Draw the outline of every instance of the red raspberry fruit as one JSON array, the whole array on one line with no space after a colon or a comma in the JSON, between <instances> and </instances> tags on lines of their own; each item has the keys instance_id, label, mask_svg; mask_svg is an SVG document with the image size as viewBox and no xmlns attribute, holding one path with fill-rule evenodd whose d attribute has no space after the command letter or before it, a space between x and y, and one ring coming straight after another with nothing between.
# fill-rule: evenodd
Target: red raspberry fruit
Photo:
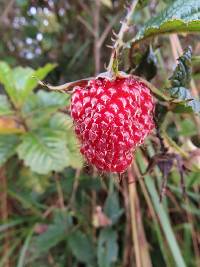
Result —
<instances>
[{"instance_id":1,"label":"red raspberry fruit","mask_svg":"<svg viewBox=\"0 0 200 267\"><path fill-rule=\"evenodd\" d=\"M71 102L71 115L74 121L75 131L81 143L81 152L86 158L88 162L94 165L98 169L102 171L115 172L120 173L124 172L131 163L133 158L133 152L137 146L142 144L146 136L151 132L154 127L153 119L154 103L153 98L147 85L131 75L112 80L100 77L87 82L87 85L74 87L74 91Z\"/></svg>"}]
</instances>

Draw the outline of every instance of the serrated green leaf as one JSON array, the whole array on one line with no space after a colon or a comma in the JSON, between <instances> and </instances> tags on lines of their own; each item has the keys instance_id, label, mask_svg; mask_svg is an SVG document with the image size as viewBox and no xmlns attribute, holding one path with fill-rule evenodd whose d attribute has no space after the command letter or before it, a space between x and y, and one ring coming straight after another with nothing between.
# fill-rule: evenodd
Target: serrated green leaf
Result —
<instances>
[{"instance_id":1,"label":"serrated green leaf","mask_svg":"<svg viewBox=\"0 0 200 267\"><path fill-rule=\"evenodd\" d=\"M176 102L175 109L174 107L173 111L179 113L189 112L200 113L200 101L195 99L194 99L189 90L183 87L177 87L169 89L169 92L172 98L175 98L176 100L180 100L180 102Z\"/></svg>"},{"instance_id":2,"label":"serrated green leaf","mask_svg":"<svg viewBox=\"0 0 200 267\"><path fill-rule=\"evenodd\" d=\"M98 259L98 267L108 267L112 266L113 263L117 261L118 251L117 236L117 232L114 230L110 228L106 228L101 230L98 241L97 255Z\"/></svg>"},{"instance_id":3,"label":"serrated green leaf","mask_svg":"<svg viewBox=\"0 0 200 267\"><path fill-rule=\"evenodd\" d=\"M5 115L3 116L8 115L10 115L14 112L11 110L11 106L9 102L7 97L5 96L7 95L0 95L0 116Z\"/></svg>"},{"instance_id":4,"label":"serrated green leaf","mask_svg":"<svg viewBox=\"0 0 200 267\"><path fill-rule=\"evenodd\" d=\"M85 234L78 230L69 235L68 240L68 244L74 256L80 261L84 263L90 264L94 263L95 255L96 254L95 251L94 246L90 238Z\"/></svg>"},{"instance_id":5,"label":"serrated green leaf","mask_svg":"<svg viewBox=\"0 0 200 267\"><path fill-rule=\"evenodd\" d=\"M137 34L128 44L135 43L147 38L153 36L160 34L163 34L177 32L200 32L200 1L194 0L187 0L189 1L181 0L176 0L171 3L168 7L159 14L148 21L145 25Z\"/></svg>"},{"instance_id":6,"label":"serrated green leaf","mask_svg":"<svg viewBox=\"0 0 200 267\"><path fill-rule=\"evenodd\" d=\"M189 46L190 47L186 48L182 56L178 58L178 63L174 71L172 76L169 78L171 82L172 87L188 87L190 82L191 78L192 69L191 68L192 48Z\"/></svg>"},{"instance_id":7,"label":"serrated green leaf","mask_svg":"<svg viewBox=\"0 0 200 267\"><path fill-rule=\"evenodd\" d=\"M81 168L83 165L83 159L80 152L80 144L79 144L77 139L75 135L74 128L72 120L68 115L66 119L67 121L67 146L69 150L70 156L69 163L70 161L70 166L72 166L74 168Z\"/></svg>"},{"instance_id":8,"label":"serrated green leaf","mask_svg":"<svg viewBox=\"0 0 200 267\"><path fill-rule=\"evenodd\" d=\"M0 83L3 84L7 93L14 102L15 91L15 87L13 79L12 70L8 64L6 62L0 61Z\"/></svg>"},{"instance_id":9,"label":"serrated green leaf","mask_svg":"<svg viewBox=\"0 0 200 267\"><path fill-rule=\"evenodd\" d=\"M50 127L55 128L53 129L58 129L62 130L66 132L67 146L67 147L69 151L69 165L74 168L81 168L83 165L83 160L79 150L80 144L79 144L74 132L72 119L69 116L62 113L56 113L51 119L50 123Z\"/></svg>"},{"instance_id":10,"label":"serrated green leaf","mask_svg":"<svg viewBox=\"0 0 200 267\"><path fill-rule=\"evenodd\" d=\"M3 62L0 62L0 81L4 86L6 91L10 97L15 106L20 107L21 107L24 102L27 98L32 90L38 85L37 81L33 76L37 77L38 79L42 79L56 66L53 64L47 64L43 67L36 70L33 69L28 67L25 68L21 67L17 67L12 70L7 63Z\"/></svg>"},{"instance_id":11,"label":"serrated green leaf","mask_svg":"<svg viewBox=\"0 0 200 267\"><path fill-rule=\"evenodd\" d=\"M56 113L52 116L50 121L49 122L49 127L53 129L55 129L66 132L69 128L70 130L71 124L70 125L71 121L71 118L67 115L66 114L57 112L58 113Z\"/></svg>"},{"instance_id":12,"label":"serrated green leaf","mask_svg":"<svg viewBox=\"0 0 200 267\"><path fill-rule=\"evenodd\" d=\"M17 135L0 135L0 166L2 166L14 153L15 155L16 148L19 142L19 139Z\"/></svg>"},{"instance_id":13,"label":"serrated green leaf","mask_svg":"<svg viewBox=\"0 0 200 267\"><path fill-rule=\"evenodd\" d=\"M51 114L59 109L69 105L69 96L65 94L63 94L56 92L48 92L41 90L35 94L31 94L31 95L27 100L24 105L22 109L22 113L25 118L27 118L32 126L34 125L38 127L41 125L39 124L44 124L46 120L50 117Z\"/></svg>"},{"instance_id":14,"label":"serrated green leaf","mask_svg":"<svg viewBox=\"0 0 200 267\"><path fill-rule=\"evenodd\" d=\"M17 151L20 159L24 160L25 165L30 167L32 171L41 174L46 174L52 171L62 171L65 167L69 166L69 152L67 148L66 143L65 134L60 131L49 129L43 129L45 128L32 132L27 133L23 138L22 143L18 146Z\"/></svg>"}]
</instances>

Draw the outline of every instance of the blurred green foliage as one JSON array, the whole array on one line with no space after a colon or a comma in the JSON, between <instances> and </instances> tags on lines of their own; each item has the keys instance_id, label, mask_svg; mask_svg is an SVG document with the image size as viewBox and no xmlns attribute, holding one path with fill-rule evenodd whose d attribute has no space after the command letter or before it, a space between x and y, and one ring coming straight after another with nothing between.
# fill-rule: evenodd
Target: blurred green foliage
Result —
<instances>
[{"instance_id":1,"label":"blurred green foliage","mask_svg":"<svg viewBox=\"0 0 200 267\"><path fill-rule=\"evenodd\" d=\"M175 66L174 51L178 46L161 33L178 32L177 16L184 32L199 31L199 2L191 0L163 1L140 1L132 19L132 24L126 37L126 48L121 52L120 68L153 81L162 94L172 97L171 102L159 100L158 114L161 118L159 123L163 141L170 151L180 154L185 168L185 178L188 197L184 201L179 184L179 175L175 165L168 178L167 197L159 204L159 192L163 180L160 170L156 167L151 174L142 177L152 156L160 152L159 140L154 133L136 154L132 172L137 181L129 185L127 173L119 184L116 174L100 174L91 166L84 162L79 152L79 145L73 130L73 123L70 117L70 95L51 91L38 85L37 79L45 80L52 84L58 84L92 76L98 71L97 57L99 52L100 71L104 71L104 65L108 63L110 51L105 44L111 44L112 29L118 32L120 18L124 16L124 0L106 0L92 1L53 0L43 1L13 0L0 2L0 81L1 85L0 104L0 261L0 267L52 267L84 267L125 267L140 266L136 259L141 258L141 267L163 266L170 267L195 267L200 264L199 251L199 232L200 220L199 203L200 151L198 138L200 125L197 108L187 109L199 95L192 96L195 88L198 95L199 67L199 35L179 36L183 47L193 46L193 58L189 47ZM193 80L193 91L189 90L191 77ZM147 36L156 38L142 42ZM100 49L94 49L101 39ZM156 13L156 18L148 19ZM95 21L99 14L100 21Z\"/></svg>"}]
</instances>

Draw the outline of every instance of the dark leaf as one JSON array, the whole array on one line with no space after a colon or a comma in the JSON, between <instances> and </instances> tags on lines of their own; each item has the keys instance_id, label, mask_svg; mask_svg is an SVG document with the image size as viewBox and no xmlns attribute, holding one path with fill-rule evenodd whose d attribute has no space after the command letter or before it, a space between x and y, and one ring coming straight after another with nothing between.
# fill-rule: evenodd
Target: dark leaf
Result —
<instances>
[{"instance_id":1,"label":"dark leaf","mask_svg":"<svg viewBox=\"0 0 200 267\"><path fill-rule=\"evenodd\" d=\"M181 0L174 1L165 9L156 16L150 19L145 25L137 34L132 40L127 43L127 46L130 46L133 42L133 44L149 37L158 35L159 34L163 34L175 32L200 32L200 1L194 0L187 0L189 1Z\"/></svg>"},{"instance_id":2,"label":"dark leaf","mask_svg":"<svg viewBox=\"0 0 200 267\"><path fill-rule=\"evenodd\" d=\"M183 87L176 87L169 89L169 92L171 96L171 97L175 99L176 100L172 102L174 106L173 109L174 112L179 113L185 113L183 112L190 113L188 112L200 113L200 101L196 99L194 99L189 90Z\"/></svg>"},{"instance_id":3,"label":"dark leaf","mask_svg":"<svg viewBox=\"0 0 200 267\"><path fill-rule=\"evenodd\" d=\"M157 59L151 46L149 46L147 50L143 56L141 60L139 65L136 68L134 72L136 75L145 77L148 80L150 80L156 75L157 71Z\"/></svg>"},{"instance_id":4,"label":"dark leaf","mask_svg":"<svg viewBox=\"0 0 200 267\"><path fill-rule=\"evenodd\" d=\"M62 241L62 240L67 239L67 235L68 231L72 226L72 220L71 216L61 212L57 212L55 215L54 222L53 224L46 226L46 231L35 238L33 242L33 247L37 247L37 253L39 254L47 252L53 247ZM40 255L35 255L36 257Z\"/></svg>"},{"instance_id":5,"label":"dark leaf","mask_svg":"<svg viewBox=\"0 0 200 267\"><path fill-rule=\"evenodd\" d=\"M170 78L172 87L188 87L191 77L192 70L191 69L192 47L191 49L190 45L184 52L182 56L178 58L178 64L175 69L173 74Z\"/></svg>"},{"instance_id":6,"label":"dark leaf","mask_svg":"<svg viewBox=\"0 0 200 267\"><path fill-rule=\"evenodd\" d=\"M12 155L16 153L16 148L19 142L19 137L16 135L0 135L0 166L2 166Z\"/></svg>"},{"instance_id":7,"label":"dark leaf","mask_svg":"<svg viewBox=\"0 0 200 267\"><path fill-rule=\"evenodd\" d=\"M110 228L105 228L100 231L100 235L99 235L97 252L98 262L98 267L108 267L112 266L113 263L117 261L118 251L117 236L117 232L114 230Z\"/></svg>"},{"instance_id":8,"label":"dark leaf","mask_svg":"<svg viewBox=\"0 0 200 267\"><path fill-rule=\"evenodd\" d=\"M73 254L80 262L84 262L85 263L90 264L93 266L95 258L96 253L95 252L94 246L90 238L85 234L78 230L74 232L68 236L68 244Z\"/></svg>"},{"instance_id":9,"label":"dark leaf","mask_svg":"<svg viewBox=\"0 0 200 267\"><path fill-rule=\"evenodd\" d=\"M123 209L120 208L119 199L118 194L116 192L112 192L114 193L109 194L108 198L107 198L105 203L104 210L105 214L111 219L112 223L116 223L120 217L123 213Z\"/></svg>"},{"instance_id":10,"label":"dark leaf","mask_svg":"<svg viewBox=\"0 0 200 267\"><path fill-rule=\"evenodd\" d=\"M14 112L11 110L11 106L9 102L7 97L5 96L7 95L0 95L0 116L5 115L3 116L8 115L10 115Z\"/></svg>"}]
</instances>

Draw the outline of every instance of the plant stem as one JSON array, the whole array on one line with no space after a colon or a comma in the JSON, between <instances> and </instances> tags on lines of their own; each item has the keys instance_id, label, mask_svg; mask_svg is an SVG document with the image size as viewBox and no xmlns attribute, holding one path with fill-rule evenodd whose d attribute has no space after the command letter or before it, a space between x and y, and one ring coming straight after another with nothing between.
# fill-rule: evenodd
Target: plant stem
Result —
<instances>
[{"instance_id":1,"label":"plant stem","mask_svg":"<svg viewBox=\"0 0 200 267\"><path fill-rule=\"evenodd\" d=\"M140 253L140 249L138 237L137 219L138 213L137 215L136 198L136 187L135 178L133 175L131 167L129 167L128 170L128 180L129 186L128 184L129 194L130 212L131 221L132 235L135 253L136 265L136 267L142 267L141 257Z\"/></svg>"},{"instance_id":2,"label":"plant stem","mask_svg":"<svg viewBox=\"0 0 200 267\"><path fill-rule=\"evenodd\" d=\"M100 24L100 0L95 0L94 10L93 14L94 18L93 20L95 36L94 34L94 50L95 68L95 75L99 74L100 70L100 49L99 42Z\"/></svg>"},{"instance_id":3,"label":"plant stem","mask_svg":"<svg viewBox=\"0 0 200 267\"><path fill-rule=\"evenodd\" d=\"M131 19L138 1L139 0L133 0L129 8L128 9L127 14L123 22L122 23L119 33L117 34L117 38L113 46L113 50L108 67L108 71L111 71L112 69L113 64L115 55L117 55L118 56L120 49L123 47L124 43L123 41L125 33L128 31L131 21Z\"/></svg>"}]
</instances>

